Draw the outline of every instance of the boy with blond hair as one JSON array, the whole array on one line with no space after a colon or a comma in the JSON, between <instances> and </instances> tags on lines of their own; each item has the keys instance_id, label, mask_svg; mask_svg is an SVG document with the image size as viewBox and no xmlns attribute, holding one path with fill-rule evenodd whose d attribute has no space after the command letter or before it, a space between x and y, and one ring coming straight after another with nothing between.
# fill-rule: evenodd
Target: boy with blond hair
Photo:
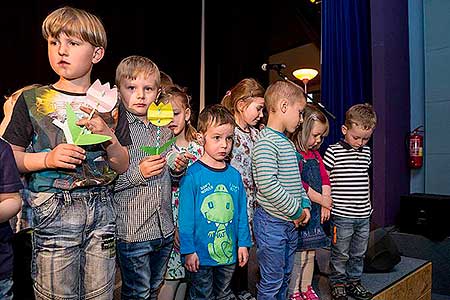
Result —
<instances>
[{"instance_id":1,"label":"boy with blond hair","mask_svg":"<svg viewBox=\"0 0 450 300\"><path fill-rule=\"evenodd\" d=\"M108 124L96 113L89 116L91 109L85 107L87 91L91 84L91 68L103 58L107 42L105 30L100 20L94 15L83 10L69 7L64 7L51 12L44 21L42 27L43 36L47 40L49 63L60 79L54 84L31 89L22 93L15 106L4 137L12 146L19 171L29 174L28 188L31 192L31 204L33 208L33 245L32 274L36 299L109 299L113 298L115 266L115 215L113 211L111 183L117 175L127 170L129 158L126 147L130 142L127 120L118 106L109 114L103 114ZM55 125L53 121L65 122L67 117L66 106L71 105L77 115L84 115L77 123L93 133L110 136L110 141L82 147L67 143L63 130Z\"/></svg>"},{"instance_id":2,"label":"boy with blond hair","mask_svg":"<svg viewBox=\"0 0 450 300\"><path fill-rule=\"evenodd\" d=\"M240 173L226 161L232 148L235 124L233 115L223 105L217 104L205 108L200 114L198 120L198 126L199 138L204 148L204 152L201 158L191 165L182 179L180 185L179 223L180 253L184 256L187 275L190 280L189 299L234 299L231 288L231 279L237 263L242 268L248 261L248 248L252 245L250 237L247 209L246 193Z\"/></svg>"},{"instance_id":3,"label":"boy with blond hair","mask_svg":"<svg viewBox=\"0 0 450 300\"><path fill-rule=\"evenodd\" d=\"M165 156L167 151L159 155L148 155L139 148L153 143L158 137L161 145L167 142L172 138L172 131L167 127L158 127L149 122L147 115L148 107L158 98L160 91L160 72L156 64L148 58L141 56L130 56L123 59L119 64L116 70L116 85L118 86L121 99L125 107L132 143L128 147L130 155L130 166L127 171L119 176L115 184L114 195L114 207L117 218L117 252L122 278L121 299L156 299L163 281L167 266L168 259L173 246L174 230L171 201L171 176L181 176L180 171L187 166L187 160L182 154L175 157L174 170L168 168Z\"/></svg>"},{"instance_id":4,"label":"boy with blond hair","mask_svg":"<svg viewBox=\"0 0 450 300\"><path fill-rule=\"evenodd\" d=\"M371 162L371 154L370 147L366 145L370 138L376 125L377 119L375 112L370 104L358 104L351 107L346 113L345 123L340 127L345 138L327 148L323 161L330 176L331 190L333 205L331 212L332 239L330 263L331 273L329 277L332 297L333 300L347 300L347 293L356 299L365 300L372 299L372 294L361 283L361 277L363 270L364 255L367 249L370 227L370 218L372 211L370 195L369 169Z\"/></svg>"},{"instance_id":5,"label":"boy with blond hair","mask_svg":"<svg viewBox=\"0 0 450 300\"><path fill-rule=\"evenodd\" d=\"M257 189L256 199L258 205L255 211L254 220L254 232L256 240L258 262L260 267L261 279L258 285L257 299L287 299L289 281L293 266L293 260L297 245L298 235L297 226L308 223L310 216L310 201L302 185L298 165L298 161L294 144L288 139L285 133L293 133L302 121L302 114L306 104L306 99L302 88L292 82L280 80L270 85L266 91L264 97L268 113L267 125L261 132L252 152L252 170Z\"/></svg>"}]
</instances>

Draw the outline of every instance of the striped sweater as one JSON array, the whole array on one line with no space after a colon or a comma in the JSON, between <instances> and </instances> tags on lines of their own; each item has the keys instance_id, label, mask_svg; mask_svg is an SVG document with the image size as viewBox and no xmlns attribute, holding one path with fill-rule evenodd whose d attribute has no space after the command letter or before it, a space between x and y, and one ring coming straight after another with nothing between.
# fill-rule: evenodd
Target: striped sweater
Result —
<instances>
[{"instance_id":1,"label":"striped sweater","mask_svg":"<svg viewBox=\"0 0 450 300\"><path fill-rule=\"evenodd\" d=\"M256 198L258 205L262 207L266 212L275 217L287 221L295 220L299 218L304 208L310 208L311 204L302 185L295 148L292 142L282 133L267 127L261 131L257 141L254 146L252 154L252 170L257 190Z\"/></svg>"}]
</instances>

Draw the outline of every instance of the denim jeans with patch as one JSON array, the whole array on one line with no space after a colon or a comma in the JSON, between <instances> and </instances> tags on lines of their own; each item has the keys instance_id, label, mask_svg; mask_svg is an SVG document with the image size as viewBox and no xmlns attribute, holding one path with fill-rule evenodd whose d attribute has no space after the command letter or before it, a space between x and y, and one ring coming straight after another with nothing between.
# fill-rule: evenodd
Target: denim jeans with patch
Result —
<instances>
[{"instance_id":1,"label":"denim jeans with patch","mask_svg":"<svg viewBox=\"0 0 450 300\"><path fill-rule=\"evenodd\" d=\"M128 242L121 240L117 241L118 258L121 271L122 280L121 299L157 299L159 290L162 285L167 267L168 260L173 247L173 234L169 237L142 242Z\"/></svg>"},{"instance_id":2,"label":"denim jeans with patch","mask_svg":"<svg viewBox=\"0 0 450 300\"><path fill-rule=\"evenodd\" d=\"M332 231L333 235L332 238L330 262L331 273L329 277L331 287L337 284L345 284L349 282L359 281L363 272L364 258L367 248L369 238L370 224L370 218L349 218L332 215L331 220Z\"/></svg>"},{"instance_id":3,"label":"denim jeans with patch","mask_svg":"<svg viewBox=\"0 0 450 300\"><path fill-rule=\"evenodd\" d=\"M235 268L235 264L231 265L209 266L200 266L198 272L190 272L186 269L186 273L190 283L189 290L189 295L188 299L193 300L224 300L235 299L231 289L231 281Z\"/></svg>"},{"instance_id":4,"label":"denim jeans with patch","mask_svg":"<svg viewBox=\"0 0 450 300\"><path fill-rule=\"evenodd\" d=\"M8 278L1 279L0 282L0 299L3 300L13 300L13 281L12 277L6 277Z\"/></svg>"},{"instance_id":5,"label":"denim jeans with patch","mask_svg":"<svg viewBox=\"0 0 450 300\"><path fill-rule=\"evenodd\" d=\"M257 256L261 277L259 284L257 286L257 299L260 300L270 299L285 300L287 297L288 288L298 241L298 232L293 222L285 221L272 216L267 213L261 207L257 207L255 211L254 220L254 231L256 240L257 252Z\"/></svg>"},{"instance_id":6,"label":"denim jeans with patch","mask_svg":"<svg viewBox=\"0 0 450 300\"><path fill-rule=\"evenodd\" d=\"M33 219L34 230L33 239L32 275L36 299L59 299L63 300L82 299L110 300L113 296L115 272L115 215L112 205L111 189L107 187L93 187L93 188L62 192L54 194L39 193L32 195Z\"/></svg>"}]
</instances>

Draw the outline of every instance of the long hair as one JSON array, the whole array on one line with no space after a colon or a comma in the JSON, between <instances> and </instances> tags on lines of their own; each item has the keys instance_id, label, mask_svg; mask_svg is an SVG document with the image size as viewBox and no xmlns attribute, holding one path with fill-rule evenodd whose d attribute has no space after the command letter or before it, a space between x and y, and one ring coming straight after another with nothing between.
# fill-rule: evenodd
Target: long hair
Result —
<instances>
[{"instance_id":1,"label":"long hair","mask_svg":"<svg viewBox=\"0 0 450 300\"><path fill-rule=\"evenodd\" d=\"M327 136L329 132L329 123L324 113L319 109L315 105L308 103L304 110L303 121L299 127L290 135L290 137L298 151L308 152L308 141L315 122L318 122L325 125L326 129L324 133L320 142L315 146L313 150L319 149L323 141L323 137Z\"/></svg>"}]
</instances>

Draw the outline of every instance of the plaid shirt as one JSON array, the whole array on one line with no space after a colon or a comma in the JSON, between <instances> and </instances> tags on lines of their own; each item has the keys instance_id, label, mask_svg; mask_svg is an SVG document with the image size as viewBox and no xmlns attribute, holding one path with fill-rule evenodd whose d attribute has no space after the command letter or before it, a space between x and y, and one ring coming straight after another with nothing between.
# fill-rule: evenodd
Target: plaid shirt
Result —
<instances>
[{"instance_id":1,"label":"plaid shirt","mask_svg":"<svg viewBox=\"0 0 450 300\"><path fill-rule=\"evenodd\" d=\"M154 146L156 143L157 131L157 127L150 123L146 124L131 113L127 111L127 115L132 143L128 148L130 159L130 166L126 173L119 175L115 184L114 202L114 206L117 217L117 237L128 242L142 242L170 236L174 231L171 203L171 178L167 164L161 174L145 179L139 169L139 162L148 155L139 148L142 146ZM166 127L160 127L160 146L168 141L172 136L172 132Z\"/></svg>"}]
</instances>

